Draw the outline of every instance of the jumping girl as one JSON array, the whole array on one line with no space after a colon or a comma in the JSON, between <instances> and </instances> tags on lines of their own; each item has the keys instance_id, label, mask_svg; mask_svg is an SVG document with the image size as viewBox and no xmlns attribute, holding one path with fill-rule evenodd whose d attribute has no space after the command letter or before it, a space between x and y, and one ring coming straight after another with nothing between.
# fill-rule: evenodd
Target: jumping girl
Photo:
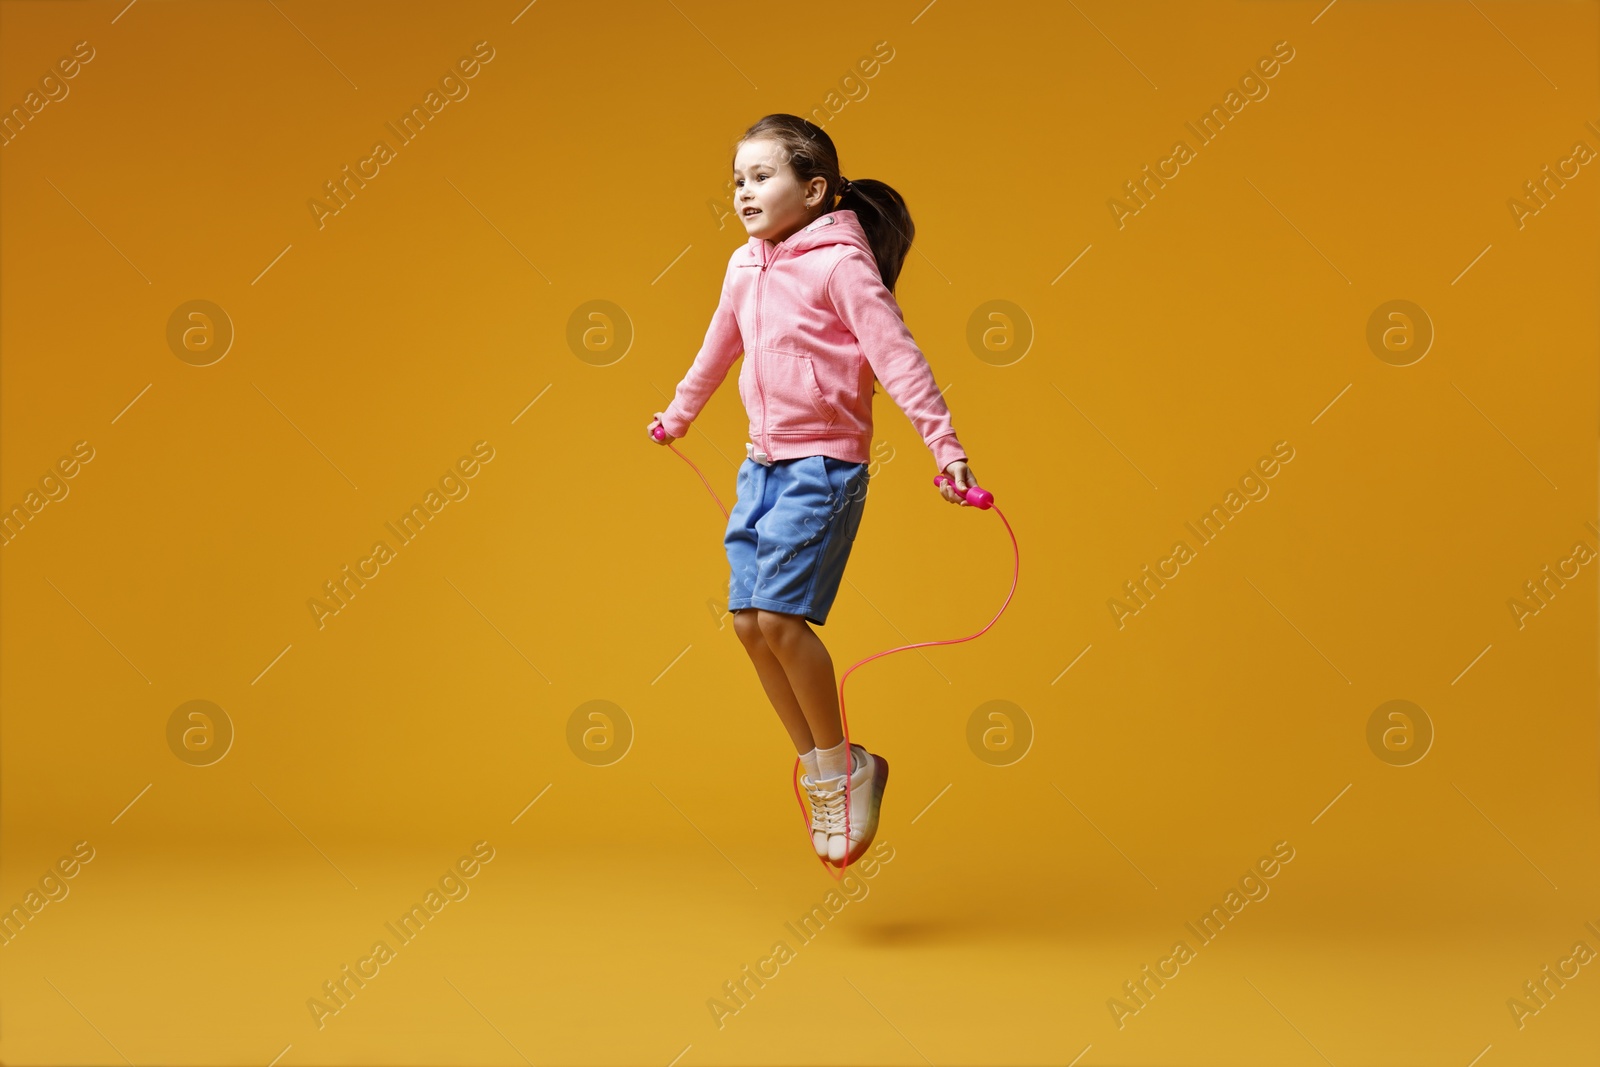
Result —
<instances>
[{"instance_id":1,"label":"jumping girl","mask_svg":"<svg viewBox=\"0 0 1600 1067\"><path fill-rule=\"evenodd\" d=\"M955 480L939 489L946 500L966 507L965 490L976 483L931 370L907 328L893 291L915 232L901 194L880 181L843 179L835 146L821 127L793 114L772 114L751 126L734 145L734 203L749 237L730 257L716 310L702 345L665 412L656 412L646 431L664 430L663 444L684 436L739 354L745 355L737 386L750 423L747 456L737 472L737 497L723 537L731 572L728 609L769 699L800 754L813 848L826 861L844 868L866 851L874 836L889 766L884 758L844 739L832 659L810 623L825 624L864 512L875 383L880 381L923 438L939 470ZM850 808L846 841L846 775Z\"/></svg>"}]
</instances>

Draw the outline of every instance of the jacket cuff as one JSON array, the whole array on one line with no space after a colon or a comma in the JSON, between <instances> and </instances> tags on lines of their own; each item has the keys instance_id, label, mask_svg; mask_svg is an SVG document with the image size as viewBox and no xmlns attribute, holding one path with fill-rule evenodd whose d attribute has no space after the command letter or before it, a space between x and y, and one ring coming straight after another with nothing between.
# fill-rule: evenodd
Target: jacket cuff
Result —
<instances>
[{"instance_id":1,"label":"jacket cuff","mask_svg":"<svg viewBox=\"0 0 1600 1067\"><path fill-rule=\"evenodd\" d=\"M949 464L958 460L964 461L968 458L955 434L951 432L940 437L929 443L929 447L933 454L939 473L944 473Z\"/></svg>"},{"instance_id":2,"label":"jacket cuff","mask_svg":"<svg viewBox=\"0 0 1600 1067\"><path fill-rule=\"evenodd\" d=\"M673 404L669 406L662 414L660 420L662 426L666 433L672 437L678 439L685 437L692 422L683 419L674 409Z\"/></svg>"}]
</instances>

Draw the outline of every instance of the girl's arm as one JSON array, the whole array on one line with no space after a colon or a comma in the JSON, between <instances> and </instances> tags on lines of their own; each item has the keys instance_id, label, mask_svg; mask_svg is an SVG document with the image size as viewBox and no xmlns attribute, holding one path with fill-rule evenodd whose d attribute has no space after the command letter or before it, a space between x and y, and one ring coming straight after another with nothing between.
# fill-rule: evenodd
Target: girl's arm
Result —
<instances>
[{"instance_id":1,"label":"girl's arm","mask_svg":"<svg viewBox=\"0 0 1600 1067\"><path fill-rule=\"evenodd\" d=\"M860 249L851 251L834 266L826 283L826 292L842 322L854 334L874 372L896 404L904 411L933 455L941 473L951 462L968 459L953 429L951 415L944 402L927 361L904 323L902 312L892 293L883 285L875 263L869 255Z\"/></svg>"},{"instance_id":2,"label":"girl's arm","mask_svg":"<svg viewBox=\"0 0 1600 1067\"><path fill-rule=\"evenodd\" d=\"M716 389L724 379L733 361L743 350L742 337L734 312L725 275L719 301L700 349L687 373L677 386L673 400L661 417L661 423L666 433L675 438L682 438Z\"/></svg>"}]
</instances>

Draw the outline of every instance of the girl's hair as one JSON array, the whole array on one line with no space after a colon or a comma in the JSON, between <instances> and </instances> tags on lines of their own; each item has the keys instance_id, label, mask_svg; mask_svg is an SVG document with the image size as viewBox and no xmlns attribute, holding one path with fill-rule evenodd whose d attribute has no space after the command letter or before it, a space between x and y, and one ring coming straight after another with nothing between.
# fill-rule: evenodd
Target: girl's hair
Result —
<instances>
[{"instance_id":1,"label":"girl's hair","mask_svg":"<svg viewBox=\"0 0 1600 1067\"><path fill-rule=\"evenodd\" d=\"M914 237L914 224L902 196L888 184L872 179L850 178L851 186L835 206L825 207L824 214L841 208L855 211L870 245L883 283L892 293ZM822 128L802 117L784 113L767 114L747 129L734 146L736 156L739 144L758 138L771 139L780 145L784 158L802 184L820 176L828 182L824 202L830 206L842 181L836 147Z\"/></svg>"}]
</instances>

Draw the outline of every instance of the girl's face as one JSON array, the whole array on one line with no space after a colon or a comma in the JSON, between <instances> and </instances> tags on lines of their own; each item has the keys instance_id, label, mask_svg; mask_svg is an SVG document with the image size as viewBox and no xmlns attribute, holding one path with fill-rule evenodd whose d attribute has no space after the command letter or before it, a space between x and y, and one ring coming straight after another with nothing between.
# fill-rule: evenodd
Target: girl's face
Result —
<instances>
[{"instance_id":1,"label":"girl's face","mask_svg":"<svg viewBox=\"0 0 1600 1067\"><path fill-rule=\"evenodd\" d=\"M788 163L783 147L771 139L757 138L742 143L737 150L734 169L735 190L734 203L749 235L779 244L817 217L826 189L826 180L820 176L802 184Z\"/></svg>"}]
</instances>

